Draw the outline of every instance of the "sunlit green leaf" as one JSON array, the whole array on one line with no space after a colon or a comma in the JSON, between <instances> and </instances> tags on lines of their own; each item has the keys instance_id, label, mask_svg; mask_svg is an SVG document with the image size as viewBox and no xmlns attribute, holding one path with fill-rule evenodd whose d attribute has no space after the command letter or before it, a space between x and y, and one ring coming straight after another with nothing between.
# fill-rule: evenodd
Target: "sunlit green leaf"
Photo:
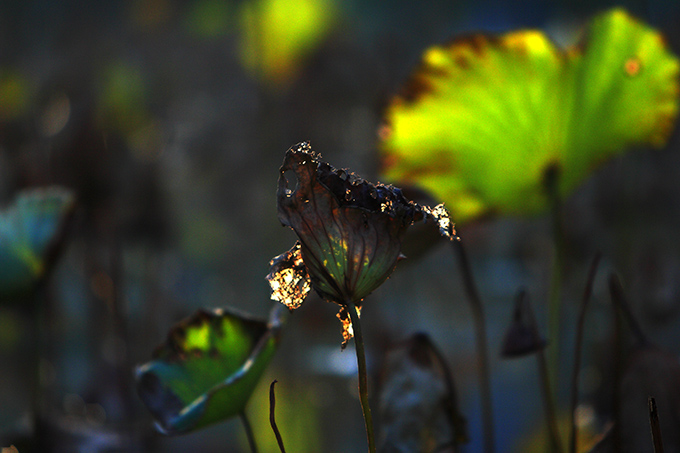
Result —
<instances>
[{"instance_id":1,"label":"sunlit green leaf","mask_svg":"<svg viewBox=\"0 0 680 453\"><path fill-rule=\"evenodd\" d=\"M170 330L166 342L155 351L152 361L137 368L136 376L139 395L156 419L158 428L166 434L184 433L237 415L243 411L257 382L272 357L277 345L279 329L278 321L274 320L269 324L232 311L218 309L210 311L201 310L176 325Z\"/></svg>"},{"instance_id":2,"label":"sunlit green leaf","mask_svg":"<svg viewBox=\"0 0 680 453\"><path fill-rule=\"evenodd\" d=\"M454 41L449 45L432 47L425 52L421 67L413 76L402 95L394 99L388 108L381 146L385 177L391 181L416 184L445 201L456 222L464 222L485 213L522 214L540 211L547 205L542 186L546 169L556 167L559 171L559 192L565 197L598 165L628 146L644 144L662 146L668 138L678 111L678 58L668 50L661 35L619 8L594 17L579 44L564 50L558 48L540 31L518 31L499 36L475 35Z\"/></svg>"},{"instance_id":3,"label":"sunlit green leaf","mask_svg":"<svg viewBox=\"0 0 680 453\"><path fill-rule=\"evenodd\" d=\"M23 298L31 294L37 282L44 277L56 257L57 250L62 238L65 225L75 206L75 200L72 192L59 188L53 188L28 190L19 194L14 204L0 214L0 300L17 299Z\"/></svg>"}]
</instances>

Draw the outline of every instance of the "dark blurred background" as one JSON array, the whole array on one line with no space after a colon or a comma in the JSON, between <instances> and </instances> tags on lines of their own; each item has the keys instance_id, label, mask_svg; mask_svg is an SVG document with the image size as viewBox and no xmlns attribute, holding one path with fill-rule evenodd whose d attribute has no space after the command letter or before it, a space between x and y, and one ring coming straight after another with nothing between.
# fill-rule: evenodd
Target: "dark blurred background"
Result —
<instances>
[{"instance_id":1,"label":"dark blurred background","mask_svg":"<svg viewBox=\"0 0 680 453\"><path fill-rule=\"evenodd\" d=\"M0 199L7 205L21 188L59 184L76 191L79 203L65 252L49 282L49 311L38 325L18 307L0 305L0 447L30 436L30 392L25 351L35 334L48 339L39 370L50 408L49 441L56 451L240 452L248 449L237 419L182 437L165 438L154 431L152 420L133 390L132 366L147 361L172 324L201 307L233 306L265 318L272 304L265 279L270 259L291 247L295 235L277 222L275 194L278 172L286 148L306 139L335 167L347 167L373 181L378 179L377 134L382 109L416 66L424 49L464 32L543 28L561 45L573 43L581 24L594 13L618 4L662 31L677 55L680 49L680 4L674 0L541 2L468 1L256 0L0 1ZM663 150L637 150L605 165L564 204L569 254L565 298L564 375L569 376L575 307L584 286L588 264L597 249L603 252L603 267L597 279L584 356L582 421L586 429L599 430L607 415L606 361L612 328L604 275L614 270L621 275L634 310L654 340L673 353L678 353L680 269L680 157L677 131ZM277 418L288 449L294 452L362 452L366 438L356 388L354 351L341 352L336 307L312 297L289 320L279 351L248 406L262 452L277 451L268 423L267 385L277 378ZM534 359L498 360L499 343L510 319L514 294L521 285L527 287L540 319L544 318L553 248L548 218L495 219L461 227L488 313L498 452L523 451L543 420ZM465 452L481 451L480 412L471 317L452 250L444 245L400 265L390 280L366 300L363 315L373 395L378 393L381 357L391 343L425 330L445 352L453 370L472 439ZM566 377L560 384L560 396L567 396Z\"/></svg>"}]
</instances>

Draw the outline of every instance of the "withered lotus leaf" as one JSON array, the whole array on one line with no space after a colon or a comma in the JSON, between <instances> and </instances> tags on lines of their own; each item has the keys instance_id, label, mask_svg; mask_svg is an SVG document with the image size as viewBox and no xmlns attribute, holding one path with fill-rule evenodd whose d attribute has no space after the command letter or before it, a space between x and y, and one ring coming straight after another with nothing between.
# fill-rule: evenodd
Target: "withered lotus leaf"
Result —
<instances>
[{"instance_id":1,"label":"withered lotus leaf","mask_svg":"<svg viewBox=\"0 0 680 453\"><path fill-rule=\"evenodd\" d=\"M459 451L454 446L468 442L467 423L459 409L453 377L443 356L426 333L416 333L403 343L390 349L387 354L382 372L383 379L381 385L379 410L381 421L378 452L442 451Z\"/></svg>"},{"instance_id":2,"label":"withered lotus leaf","mask_svg":"<svg viewBox=\"0 0 680 453\"><path fill-rule=\"evenodd\" d=\"M435 219L442 235L449 238L455 238L455 230L445 208L441 205L434 208L419 205L406 199L399 188L368 182L344 170L338 170L321 160L306 141L287 150L280 172L277 195L278 215L280 221L294 230L300 241L291 251L272 260L270 273L267 278L272 288L272 298L283 303L292 309L298 307L306 295L302 265L306 268L311 286L323 299L344 305L350 302L360 306L362 299L382 284L393 271L401 255L401 241L407 228L415 222L428 218ZM302 263L297 258L298 248ZM284 288L287 283L291 288Z\"/></svg>"},{"instance_id":3,"label":"withered lotus leaf","mask_svg":"<svg viewBox=\"0 0 680 453\"><path fill-rule=\"evenodd\" d=\"M231 310L217 309L209 311L200 310L190 317L175 325L169 332L166 342L154 351L153 360L136 368L137 389L140 397L156 420L158 429L165 434L178 434L188 432L237 415L243 411L261 375L272 357L278 343L280 323L275 317L268 323Z\"/></svg>"}]
</instances>

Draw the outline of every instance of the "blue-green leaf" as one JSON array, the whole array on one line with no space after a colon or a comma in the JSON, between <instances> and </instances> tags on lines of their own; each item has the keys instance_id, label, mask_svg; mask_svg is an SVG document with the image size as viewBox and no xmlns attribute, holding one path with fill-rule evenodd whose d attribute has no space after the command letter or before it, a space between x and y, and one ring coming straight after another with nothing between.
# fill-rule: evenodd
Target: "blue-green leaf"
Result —
<instances>
[{"instance_id":1,"label":"blue-green leaf","mask_svg":"<svg viewBox=\"0 0 680 453\"><path fill-rule=\"evenodd\" d=\"M60 244L67 221L74 210L75 202L74 196L70 191L52 186L51 188L27 190L17 195L15 203L0 214L0 300L12 300L21 299L31 294L37 282L45 276L56 258L56 253Z\"/></svg>"}]
</instances>

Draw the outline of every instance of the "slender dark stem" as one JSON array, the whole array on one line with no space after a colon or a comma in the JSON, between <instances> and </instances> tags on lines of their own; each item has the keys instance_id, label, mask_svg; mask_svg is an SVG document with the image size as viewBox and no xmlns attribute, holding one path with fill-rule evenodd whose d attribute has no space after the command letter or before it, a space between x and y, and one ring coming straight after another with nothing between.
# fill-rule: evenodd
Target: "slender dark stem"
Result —
<instances>
[{"instance_id":1,"label":"slender dark stem","mask_svg":"<svg viewBox=\"0 0 680 453\"><path fill-rule=\"evenodd\" d=\"M371 412L368 399L367 372L363 338L357 308L353 302L347 301L347 308L350 318L354 335L358 369L359 394L365 423L369 450L370 453L375 453L376 449L372 418Z\"/></svg>"},{"instance_id":2,"label":"slender dark stem","mask_svg":"<svg viewBox=\"0 0 680 453\"><path fill-rule=\"evenodd\" d=\"M45 348L48 343L45 338L49 336L50 325L47 323L48 318L45 312L48 308L46 286L44 281L39 282L32 296L32 300L29 306L31 317L33 322L31 336L30 352L27 355L29 359L31 367L31 375L30 379L31 389L31 405L34 428L34 436L38 450L47 447L46 442L42 440L45 436L43 418L43 403L45 395L43 393L44 389L41 381L41 363Z\"/></svg>"},{"instance_id":3,"label":"slender dark stem","mask_svg":"<svg viewBox=\"0 0 680 453\"><path fill-rule=\"evenodd\" d=\"M470 263L465 249L460 239L452 241L456 250L462 274L464 287L472 310L475 328L480 390L482 403L483 443L485 453L493 453L495 449L493 418L489 364L485 314L483 305L474 280Z\"/></svg>"},{"instance_id":4,"label":"slender dark stem","mask_svg":"<svg viewBox=\"0 0 680 453\"><path fill-rule=\"evenodd\" d=\"M551 450L554 453L561 453L562 451L561 442L558 427L555 402L551 391L550 380L546 358L544 350L542 349L537 352L537 357L539 372L541 377L542 389L544 396L544 401L550 440Z\"/></svg>"},{"instance_id":5,"label":"slender dark stem","mask_svg":"<svg viewBox=\"0 0 680 453\"><path fill-rule=\"evenodd\" d=\"M648 397L649 412L650 424L653 444L654 448L654 453L663 453L664 451L658 414L656 403L653 397Z\"/></svg>"},{"instance_id":6,"label":"slender dark stem","mask_svg":"<svg viewBox=\"0 0 680 453\"><path fill-rule=\"evenodd\" d=\"M273 380L270 386L270 424L277 440L278 445L281 452L285 453L285 450L282 438L277 426L275 419L275 390L274 390L277 380Z\"/></svg>"},{"instance_id":7,"label":"slender dark stem","mask_svg":"<svg viewBox=\"0 0 680 453\"><path fill-rule=\"evenodd\" d=\"M621 424L622 417L621 410L621 385L623 370L623 325L620 307L620 298L622 294L618 278L612 274L609 280L609 287L612 304L614 323L614 392L612 402L612 410L613 418L612 433L613 451L621 451L622 447Z\"/></svg>"},{"instance_id":8,"label":"slender dark stem","mask_svg":"<svg viewBox=\"0 0 680 453\"><path fill-rule=\"evenodd\" d=\"M649 346L651 343L647 337L639 323L633 314L631 310L625 295L619 278L614 273L610 278L610 289L612 300L616 308L625 318L632 332L640 346Z\"/></svg>"},{"instance_id":9,"label":"slender dark stem","mask_svg":"<svg viewBox=\"0 0 680 453\"><path fill-rule=\"evenodd\" d=\"M578 317L575 349L574 354L574 361L571 379L570 434L569 453L576 453L577 438L576 411L578 400L578 380L581 364L581 355L585 326L585 319L588 306L591 298L594 281L601 256L598 252L593 259L589 271Z\"/></svg>"},{"instance_id":10,"label":"slender dark stem","mask_svg":"<svg viewBox=\"0 0 680 453\"><path fill-rule=\"evenodd\" d=\"M558 427L555 402L551 390L549 373L545 353L543 348L539 348L537 352L537 360L538 368L544 399L544 408L546 416L548 428L550 445L550 451L554 453L562 453L562 447ZM533 334L535 338L540 338L537 322L530 301L526 299L526 307ZM521 292L519 297L529 297L525 292Z\"/></svg>"},{"instance_id":11,"label":"slender dark stem","mask_svg":"<svg viewBox=\"0 0 680 453\"><path fill-rule=\"evenodd\" d=\"M555 250L548 305L548 330L547 335L549 342L547 350L547 361L553 396L557 394L559 373L560 339L561 335L560 328L561 300L562 285L565 263L565 243L561 214L562 201L559 192L559 168L555 166L546 170L544 177L544 184L550 210L554 245Z\"/></svg>"},{"instance_id":12,"label":"slender dark stem","mask_svg":"<svg viewBox=\"0 0 680 453\"><path fill-rule=\"evenodd\" d=\"M245 431L248 442L250 447L251 453L258 453L257 445L255 439L252 429L251 425L245 411L241 411L239 415Z\"/></svg>"}]
</instances>

